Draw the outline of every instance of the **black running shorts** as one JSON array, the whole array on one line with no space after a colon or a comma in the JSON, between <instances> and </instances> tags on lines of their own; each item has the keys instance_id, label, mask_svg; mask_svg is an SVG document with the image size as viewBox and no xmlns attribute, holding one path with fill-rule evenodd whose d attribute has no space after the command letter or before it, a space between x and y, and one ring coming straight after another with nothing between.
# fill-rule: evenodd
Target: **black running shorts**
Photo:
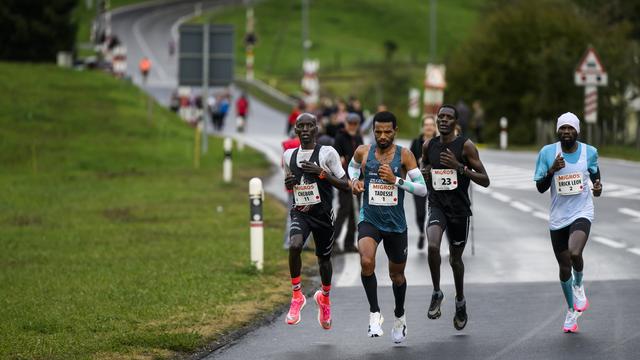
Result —
<instances>
[{"instance_id":1,"label":"black running shorts","mask_svg":"<svg viewBox=\"0 0 640 360\"><path fill-rule=\"evenodd\" d=\"M442 210L436 207L429 207L429 217L427 227L434 225L440 226L446 233L450 246L459 247L463 247L466 245L469 229L470 216L456 217L447 217Z\"/></svg>"},{"instance_id":2,"label":"black running shorts","mask_svg":"<svg viewBox=\"0 0 640 360\"><path fill-rule=\"evenodd\" d=\"M568 250L568 244L570 235L575 231L579 230L584 232L588 238L590 231L591 223L588 219L584 218L578 218L571 224L563 228L556 230L550 230L551 241L553 248L555 254Z\"/></svg>"},{"instance_id":3,"label":"black running shorts","mask_svg":"<svg viewBox=\"0 0 640 360\"><path fill-rule=\"evenodd\" d=\"M303 241L307 239L310 233L312 233L315 245L315 253L317 257L327 257L331 255L332 249L334 242L334 234L333 217L331 213L323 213L319 215L310 215L292 208L290 212L291 221L291 225L289 234L290 238L296 235L302 234Z\"/></svg>"},{"instance_id":4,"label":"black running shorts","mask_svg":"<svg viewBox=\"0 0 640 360\"><path fill-rule=\"evenodd\" d=\"M407 230L401 233L380 231L380 230L369 222L361 221L358 225L358 240L359 240L365 237L372 237L378 244L383 240L383 245L388 258L392 263L399 264L405 263L407 259L408 243Z\"/></svg>"}]
</instances>

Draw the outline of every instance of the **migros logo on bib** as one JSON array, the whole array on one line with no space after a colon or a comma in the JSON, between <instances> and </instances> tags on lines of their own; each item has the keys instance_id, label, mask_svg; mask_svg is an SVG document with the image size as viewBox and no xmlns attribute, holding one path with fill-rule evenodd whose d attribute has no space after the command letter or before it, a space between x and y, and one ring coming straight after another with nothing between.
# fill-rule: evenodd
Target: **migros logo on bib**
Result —
<instances>
[{"instance_id":1,"label":"migros logo on bib","mask_svg":"<svg viewBox=\"0 0 640 360\"><path fill-rule=\"evenodd\" d=\"M315 188L315 184L307 184L305 185L298 185L296 186L296 190L302 191L307 190L311 190Z\"/></svg>"},{"instance_id":2,"label":"migros logo on bib","mask_svg":"<svg viewBox=\"0 0 640 360\"><path fill-rule=\"evenodd\" d=\"M572 174L558 175L558 180L561 181L565 181L577 179L581 179L582 177L583 176L579 173L570 173Z\"/></svg>"},{"instance_id":3,"label":"migros logo on bib","mask_svg":"<svg viewBox=\"0 0 640 360\"><path fill-rule=\"evenodd\" d=\"M453 169L432 169L432 174L437 175L448 175L452 174L455 170Z\"/></svg>"},{"instance_id":4,"label":"migros logo on bib","mask_svg":"<svg viewBox=\"0 0 640 360\"><path fill-rule=\"evenodd\" d=\"M371 183L371 189L376 190L393 190L395 187L395 185L387 184Z\"/></svg>"}]
</instances>

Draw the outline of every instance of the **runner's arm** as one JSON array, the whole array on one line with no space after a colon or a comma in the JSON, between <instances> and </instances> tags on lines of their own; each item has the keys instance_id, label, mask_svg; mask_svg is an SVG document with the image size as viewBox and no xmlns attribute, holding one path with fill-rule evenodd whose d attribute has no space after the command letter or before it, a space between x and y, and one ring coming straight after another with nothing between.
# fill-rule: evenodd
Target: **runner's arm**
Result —
<instances>
[{"instance_id":1,"label":"runner's arm","mask_svg":"<svg viewBox=\"0 0 640 360\"><path fill-rule=\"evenodd\" d=\"M469 177L472 181L481 186L486 187L490 186L490 180L482 162L480 160L478 151L475 145L468 139L463 146L463 156L467 158L470 168L464 167L463 174Z\"/></svg>"},{"instance_id":2,"label":"runner's arm","mask_svg":"<svg viewBox=\"0 0 640 360\"><path fill-rule=\"evenodd\" d=\"M415 195L420 196L426 196L427 190L423 175L417 165L415 157L411 151L403 149L402 156L402 161L405 168L410 169L407 173L409 180L403 180L397 177L395 183L398 187Z\"/></svg>"},{"instance_id":3,"label":"runner's arm","mask_svg":"<svg viewBox=\"0 0 640 360\"><path fill-rule=\"evenodd\" d=\"M328 151L325 165L330 171L323 171L325 179L333 186L341 190L346 191L350 190L349 178L342 166L342 162L338 153L334 148L330 147L330 151Z\"/></svg>"}]
</instances>

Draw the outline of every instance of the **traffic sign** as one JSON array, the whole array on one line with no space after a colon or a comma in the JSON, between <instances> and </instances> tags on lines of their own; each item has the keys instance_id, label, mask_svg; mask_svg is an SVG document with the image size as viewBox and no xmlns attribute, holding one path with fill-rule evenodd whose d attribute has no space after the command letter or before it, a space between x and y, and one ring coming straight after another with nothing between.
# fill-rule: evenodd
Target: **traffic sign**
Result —
<instances>
[{"instance_id":1,"label":"traffic sign","mask_svg":"<svg viewBox=\"0 0 640 360\"><path fill-rule=\"evenodd\" d=\"M425 85L426 88L430 88L443 89L446 87L445 76L445 65L439 64L427 64L426 70Z\"/></svg>"},{"instance_id":2,"label":"traffic sign","mask_svg":"<svg viewBox=\"0 0 640 360\"><path fill-rule=\"evenodd\" d=\"M593 48L589 47L576 68L574 75L575 84L579 86L606 86L608 83L608 75L599 57Z\"/></svg>"}]
</instances>

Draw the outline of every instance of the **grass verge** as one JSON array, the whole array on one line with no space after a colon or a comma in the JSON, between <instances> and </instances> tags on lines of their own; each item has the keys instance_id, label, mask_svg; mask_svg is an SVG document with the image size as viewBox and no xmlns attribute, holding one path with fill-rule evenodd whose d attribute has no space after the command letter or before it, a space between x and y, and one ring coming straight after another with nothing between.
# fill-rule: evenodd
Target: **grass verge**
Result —
<instances>
[{"instance_id":1,"label":"grass verge","mask_svg":"<svg viewBox=\"0 0 640 360\"><path fill-rule=\"evenodd\" d=\"M265 271L258 275L249 264L249 243L247 183L250 177L268 175L269 165L263 157L250 149L234 154L234 184L221 182L222 143L214 138L199 170L193 169L194 132L170 112L154 105L152 122L147 121L146 98L138 89L100 73L75 72L42 65L0 64L0 161L3 170L0 174L0 278L0 334L0 358L66 359L73 358L155 358L190 352L286 302L288 294L286 253L280 248L285 208L268 196L265 205Z\"/></svg>"}]
</instances>

